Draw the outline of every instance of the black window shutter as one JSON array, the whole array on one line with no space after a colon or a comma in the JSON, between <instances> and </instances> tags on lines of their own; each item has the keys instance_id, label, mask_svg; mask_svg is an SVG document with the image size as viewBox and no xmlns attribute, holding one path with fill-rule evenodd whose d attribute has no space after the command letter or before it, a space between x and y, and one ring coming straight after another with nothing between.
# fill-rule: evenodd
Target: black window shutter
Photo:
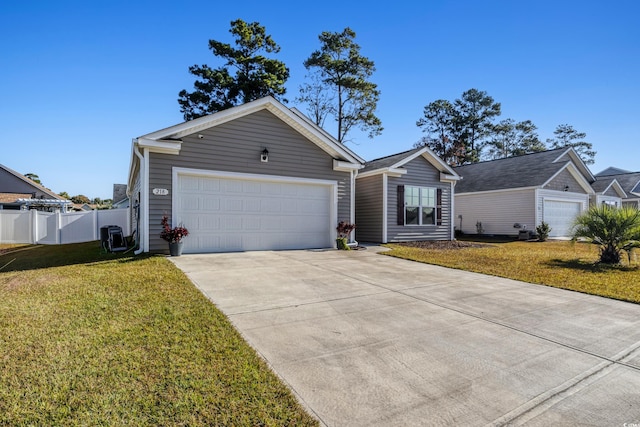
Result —
<instances>
[{"instance_id":1,"label":"black window shutter","mask_svg":"<svg viewBox=\"0 0 640 427\"><path fill-rule=\"evenodd\" d=\"M405 200L404 193L404 189L405 191L404 185L398 185L397 188L397 225L404 225L404 198Z\"/></svg>"},{"instance_id":2,"label":"black window shutter","mask_svg":"<svg viewBox=\"0 0 640 427\"><path fill-rule=\"evenodd\" d=\"M437 225L441 226L443 222L442 219L442 189L438 188L437 191L437 202L436 211Z\"/></svg>"}]
</instances>

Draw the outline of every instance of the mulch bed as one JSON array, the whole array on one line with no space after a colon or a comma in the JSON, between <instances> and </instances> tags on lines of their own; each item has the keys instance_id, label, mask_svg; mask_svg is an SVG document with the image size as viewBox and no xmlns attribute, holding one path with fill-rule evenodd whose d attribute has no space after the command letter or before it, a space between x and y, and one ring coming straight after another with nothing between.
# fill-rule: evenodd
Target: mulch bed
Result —
<instances>
[{"instance_id":1,"label":"mulch bed","mask_svg":"<svg viewBox=\"0 0 640 427\"><path fill-rule=\"evenodd\" d=\"M480 243L461 241L415 241L411 242L394 243L401 246L414 247L424 249L451 250L455 250L467 248L475 248L490 247L493 245Z\"/></svg>"}]
</instances>

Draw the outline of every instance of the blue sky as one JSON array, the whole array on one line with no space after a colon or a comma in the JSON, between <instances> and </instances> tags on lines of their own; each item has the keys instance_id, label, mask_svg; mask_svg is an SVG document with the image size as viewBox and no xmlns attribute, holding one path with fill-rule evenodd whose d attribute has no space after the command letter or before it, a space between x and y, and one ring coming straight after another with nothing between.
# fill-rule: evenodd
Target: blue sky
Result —
<instances>
[{"instance_id":1,"label":"blue sky","mask_svg":"<svg viewBox=\"0 0 640 427\"><path fill-rule=\"evenodd\" d=\"M38 173L44 185L55 191L110 199L113 183L127 183L132 138L182 122L176 95L182 89L191 90L194 79L187 71L191 64L221 65L207 48L209 38L231 43L230 20L260 21L282 49L276 57L286 63L292 74L287 84L289 105L304 109L293 102L306 73L302 63L319 45L317 37L322 31L340 31L349 25L356 33L361 53L375 62L377 70L371 80L378 84L381 94L377 112L386 130L373 140L355 132L350 147L366 160L409 149L423 135L414 123L421 117L424 106L437 99L453 100L470 88L482 89L503 105L500 119L533 120L542 140L551 137L556 125L566 123L585 133L597 152L593 173L610 166L640 171L640 138L637 130L640 118L640 26L637 21L640 9L636 1L424 1L381 3L355 1L294 2L110 1L27 1L3 2L0 8L0 125L1 163L21 173Z\"/></svg>"}]
</instances>

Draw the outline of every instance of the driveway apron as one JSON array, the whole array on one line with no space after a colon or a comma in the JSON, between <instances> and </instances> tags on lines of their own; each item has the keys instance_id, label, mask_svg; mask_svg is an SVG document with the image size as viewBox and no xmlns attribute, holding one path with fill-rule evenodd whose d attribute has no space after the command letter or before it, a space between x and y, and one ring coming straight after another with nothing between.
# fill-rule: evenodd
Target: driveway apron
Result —
<instances>
[{"instance_id":1,"label":"driveway apron","mask_svg":"<svg viewBox=\"0 0 640 427\"><path fill-rule=\"evenodd\" d=\"M382 248L372 246L362 251L278 251L192 255L170 258L216 306L226 314L238 330L292 390L310 412L326 426L501 425L551 426L556 425L640 426L640 305L532 284L408 261L378 254Z\"/></svg>"}]
</instances>

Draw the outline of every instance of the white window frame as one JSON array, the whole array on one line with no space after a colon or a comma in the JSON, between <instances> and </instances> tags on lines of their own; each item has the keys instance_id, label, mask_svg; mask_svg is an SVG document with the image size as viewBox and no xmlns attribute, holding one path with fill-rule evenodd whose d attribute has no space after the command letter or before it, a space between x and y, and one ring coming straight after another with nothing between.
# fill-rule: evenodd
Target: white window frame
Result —
<instances>
[{"instance_id":1,"label":"white window frame","mask_svg":"<svg viewBox=\"0 0 640 427\"><path fill-rule=\"evenodd\" d=\"M437 189L434 187L425 187L405 185L404 198L405 196L404 205L404 226L436 226L438 221L437 216ZM407 207L418 208L418 224L411 224L407 223ZM418 189L418 206L407 204L407 195L411 189ZM433 223L424 224L422 223L423 217L423 208L428 208L433 209ZM433 191L433 206L429 206L423 205L423 191Z\"/></svg>"}]
</instances>

